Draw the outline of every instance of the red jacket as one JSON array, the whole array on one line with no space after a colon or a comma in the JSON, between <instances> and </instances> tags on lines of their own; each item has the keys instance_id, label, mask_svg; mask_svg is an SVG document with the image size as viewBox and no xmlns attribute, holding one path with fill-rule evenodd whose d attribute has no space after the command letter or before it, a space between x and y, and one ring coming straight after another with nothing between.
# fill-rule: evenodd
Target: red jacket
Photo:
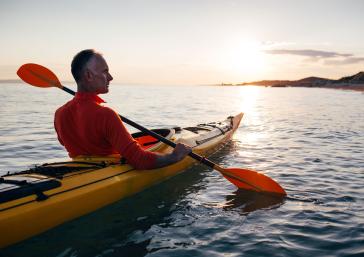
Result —
<instances>
[{"instance_id":1,"label":"red jacket","mask_svg":"<svg viewBox=\"0 0 364 257\"><path fill-rule=\"evenodd\" d=\"M55 114L54 124L58 137L59 142L66 148L71 158L82 155L99 156L105 156L113 154L120 154L134 167L138 169L150 169L154 167L156 159L156 154L150 152L144 151L136 141L132 137L123 124L120 118L116 112L110 108L99 105L104 101L95 94L91 93L78 92L75 97L57 110Z\"/></svg>"}]
</instances>

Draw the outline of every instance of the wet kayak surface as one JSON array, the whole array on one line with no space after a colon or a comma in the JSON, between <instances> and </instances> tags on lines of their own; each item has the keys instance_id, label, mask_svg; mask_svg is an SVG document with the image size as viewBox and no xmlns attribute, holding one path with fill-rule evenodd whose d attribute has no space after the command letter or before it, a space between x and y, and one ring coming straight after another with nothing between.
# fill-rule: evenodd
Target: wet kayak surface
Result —
<instances>
[{"instance_id":1,"label":"wet kayak surface","mask_svg":"<svg viewBox=\"0 0 364 257\"><path fill-rule=\"evenodd\" d=\"M288 196L284 201L257 194L239 191L218 173L202 166L195 166L184 173L134 196L62 225L38 236L1 250L0 256L267 256L361 256L364 252L364 156L363 152L364 138L364 94L350 91L310 88L221 87L205 86L181 86L177 87L155 86L111 86L109 94L104 97L108 104L121 114L149 128L184 126L220 120L231 114L245 113L243 120L231 143L212 156L212 160L226 167L243 167L261 171L277 181L286 189ZM53 128L53 114L55 109L71 97L58 89L39 89L20 84L3 84L0 94L3 101L0 107L0 174L25 168L34 164L67 159L67 154L58 143Z\"/></svg>"}]
</instances>

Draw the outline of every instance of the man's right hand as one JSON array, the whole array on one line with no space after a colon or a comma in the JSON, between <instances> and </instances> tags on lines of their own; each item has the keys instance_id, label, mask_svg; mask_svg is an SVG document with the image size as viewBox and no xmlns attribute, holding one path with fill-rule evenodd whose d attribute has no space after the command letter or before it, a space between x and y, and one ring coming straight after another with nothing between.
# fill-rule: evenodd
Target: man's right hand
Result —
<instances>
[{"instance_id":1,"label":"man's right hand","mask_svg":"<svg viewBox=\"0 0 364 257\"><path fill-rule=\"evenodd\" d=\"M185 157L191 152L192 152L192 148L189 146L185 144L181 143L177 143L177 144L172 153L173 154L176 160L176 162L181 160Z\"/></svg>"},{"instance_id":2,"label":"man's right hand","mask_svg":"<svg viewBox=\"0 0 364 257\"><path fill-rule=\"evenodd\" d=\"M177 143L172 153L164 155L158 155L156 161L156 167L154 168L159 168L173 164L181 160L187 156L191 151L192 153L192 148L189 146L182 143Z\"/></svg>"}]
</instances>

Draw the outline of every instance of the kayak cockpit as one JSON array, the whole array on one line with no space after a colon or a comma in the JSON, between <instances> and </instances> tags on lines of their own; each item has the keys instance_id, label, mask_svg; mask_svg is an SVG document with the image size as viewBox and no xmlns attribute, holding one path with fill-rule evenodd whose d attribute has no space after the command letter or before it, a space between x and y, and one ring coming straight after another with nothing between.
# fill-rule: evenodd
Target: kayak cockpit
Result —
<instances>
[{"instance_id":1,"label":"kayak cockpit","mask_svg":"<svg viewBox=\"0 0 364 257\"><path fill-rule=\"evenodd\" d=\"M159 147L161 143L160 140L157 139L143 132L137 132L132 134L132 137L141 145L143 149L148 150L152 150ZM175 134L175 130L173 129L153 129L152 131L168 139L169 139Z\"/></svg>"}]
</instances>

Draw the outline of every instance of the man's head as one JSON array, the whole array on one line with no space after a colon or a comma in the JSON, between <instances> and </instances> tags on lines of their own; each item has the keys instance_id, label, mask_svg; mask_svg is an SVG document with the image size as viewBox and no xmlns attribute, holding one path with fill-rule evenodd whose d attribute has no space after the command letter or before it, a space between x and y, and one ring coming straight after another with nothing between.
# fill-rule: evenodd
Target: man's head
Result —
<instances>
[{"instance_id":1,"label":"man's head","mask_svg":"<svg viewBox=\"0 0 364 257\"><path fill-rule=\"evenodd\" d=\"M113 78L109 72L108 66L101 54L96 52L92 49L88 49L80 52L74 57L71 66L71 71L73 76L77 83L78 87L78 91L85 92L91 92L99 94L108 93L108 87L109 83Z\"/></svg>"}]
</instances>

